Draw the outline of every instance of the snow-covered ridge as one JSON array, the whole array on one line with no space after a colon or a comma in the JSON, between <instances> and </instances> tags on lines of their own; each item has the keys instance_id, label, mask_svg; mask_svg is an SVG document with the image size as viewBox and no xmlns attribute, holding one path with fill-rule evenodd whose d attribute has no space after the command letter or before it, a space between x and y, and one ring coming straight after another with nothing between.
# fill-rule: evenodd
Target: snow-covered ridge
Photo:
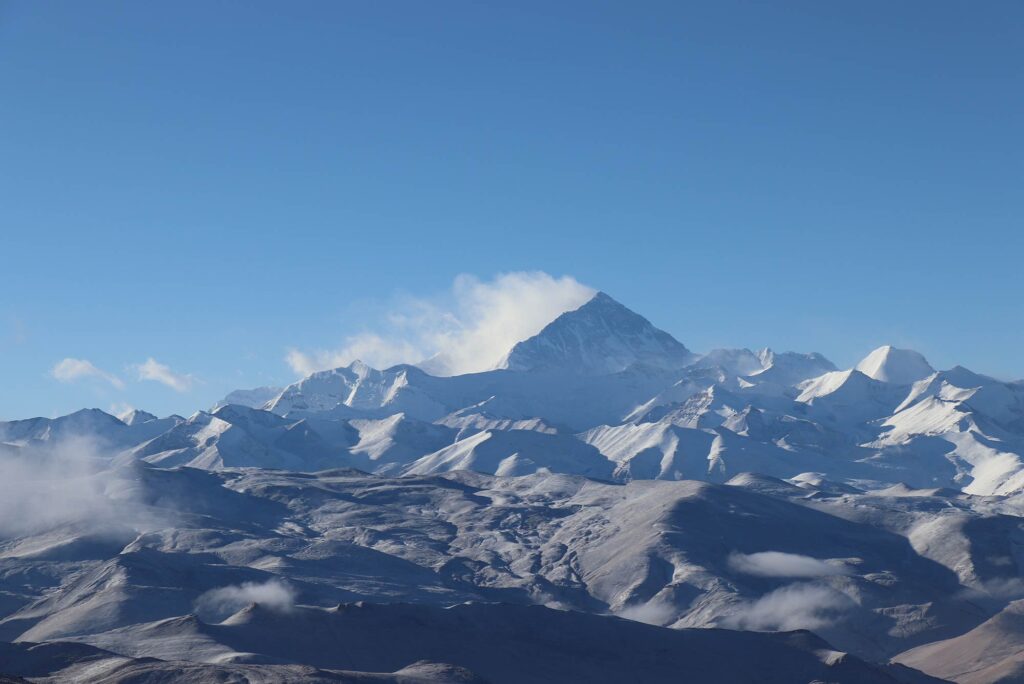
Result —
<instances>
[{"instance_id":1,"label":"snow-covered ridge","mask_svg":"<svg viewBox=\"0 0 1024 684\"><path fill-rule=\"evenodd\" d=\"M10 449L86 435L128 457L166 466L183 465L213 469L245 466L313 470L342 466L393 474L471 469L491 473L561 472L615 479L693 479L724 481L746 469L785 478L816 471L838 482L956 488L979 494L1007 494L1024 487L1024 384L1001 382L960 367L938 372L917 352L884 346L872 351L852 369L839 370L821 354L722 348L698 355L603 292L579 308L563 314L509 351L502 368L470 375L435 377L410 364L377 370L360 362L313 374L281 390L266 388L232 393L210 413L160 419L138 410L120 420L95 409L56 419L36 419L0 424L0 440Z\"/></svg>"}]
</instances>

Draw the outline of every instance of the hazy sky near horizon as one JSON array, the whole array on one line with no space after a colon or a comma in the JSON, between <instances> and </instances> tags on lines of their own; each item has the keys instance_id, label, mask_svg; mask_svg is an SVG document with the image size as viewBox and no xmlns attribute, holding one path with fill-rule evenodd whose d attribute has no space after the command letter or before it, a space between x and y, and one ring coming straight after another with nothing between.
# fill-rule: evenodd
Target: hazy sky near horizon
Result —
<instances>
[{"instance_id":1,"label":"hazy sky near horizon","mask_svg":"<svg viewBox=\"0 0 1024 684\"><path fill-rule=\"evenodd\" d=\"M958 364L1006 378L1024 377L1024 4L1017 2L409 2L0 2L0 344L0 419L130 405L165 414L205 408L232 388L287 383L303 370L361 353L386 361L452 343L470 365L543 317L602 289L696 350L741 346L820 351L845 367L884 342L919 349L939 368Z\"/></svg>"}]
</instances>

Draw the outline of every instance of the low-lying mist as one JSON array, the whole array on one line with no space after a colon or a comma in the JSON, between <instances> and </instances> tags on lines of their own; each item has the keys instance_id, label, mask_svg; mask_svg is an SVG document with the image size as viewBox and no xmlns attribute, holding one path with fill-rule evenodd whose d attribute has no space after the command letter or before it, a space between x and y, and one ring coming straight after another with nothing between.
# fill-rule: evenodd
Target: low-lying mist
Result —
<instances>
[{"instance_id":1,"label":"low-lying mist","mask_svg":"<svg viewBox=\"0 0 1024 684\"><path fill-rule=\"evenodd\" d=\"M130 527L142 532L154 529L167 514L143 505L140 500L135 467L118 464L114 453L99 440L89 436L77 436L36 445L20 446L6 446L0 453L0 539L9 539L44 532L58 527L79 525L87 526L89 533L100 534L106 529Z\"/></svg>"}]
</instances>

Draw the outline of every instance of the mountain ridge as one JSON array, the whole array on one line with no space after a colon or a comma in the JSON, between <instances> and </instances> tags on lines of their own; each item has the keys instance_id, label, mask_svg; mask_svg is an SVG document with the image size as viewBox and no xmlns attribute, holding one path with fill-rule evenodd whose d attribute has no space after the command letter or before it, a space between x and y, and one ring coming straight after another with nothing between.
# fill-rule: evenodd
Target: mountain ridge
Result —
<instances>
[{"instance_id":1,"label":"mountain ridge","mask_svg":"<svg viewBox=\"0 0 1024 684\"><path fill-rule=\"evenodd\" d=\"M68 417L0 423L0 441L15 449L34 444L56 444L63 436L83 433L101 438L101 443L151 463L216 469L249 466L308 471L324 468L359 468L387 474L439 472L467 468L501 473L562 472L614 479L673 478L722 481L742 470L759 469L775 477L793 477L810 470L855 488L907 484L919 488L951 488L979 494L1008 494L1024 488L1024 385L1001 382L959 367L937 372L919 353L886 345L874 350L852 368L841 371L822 354L722 348L699 355L601 291L582 306L557 317L534 336L513 346L504 368L458 376L434 376L414 365L400 364L380 371L360 362L312 374L276 392L266 388L234 394L241 404L219 402L214 413L161 419L136 411L126 424L101 412L79 412ZM245 407L258 394L274 396L259 407Z\"/></svg>"},{"instance_id":2,"label":"mountain ridge","mask_svg":"<svg viewBox=\"0 0 1024 684\"><path fill-rule=\"evenodd\" d=\"M284 388L237 392L208 411L159 418L138 409L120 419L94 408L65 416L0 423L0 641L0 654L39 665L32 675L85 681L102 664L111 684L185 674L198 680L331 681L375 671L373 681L469 682L478 670L493 681L536 652L586 655L598 647L627 676L637 655L654 645L731 655L738 646L763 648L781 681L926 682L929 676L888 662L894 656L933 674L962 673L944 652L950 647L993 673L1019 673L1020 652L1014 649L1023 587L1020 519L1024 514L1024 384L1005 383L960 367L936 371L917 353L883 346L853 368L839 369L821 354L725 348L697 354L605 295L557 319L516 349L511 367L441 378L405 363L380 370L359 362L309 375ZM573 682L572 666L553 656L519 678ZM650 681L678 681L680 668L659 669L653 654ZM488 644L521 643L528 652L507 659ZM722 679L750 678L725 659Z\"/></svg>"}]
</instances>

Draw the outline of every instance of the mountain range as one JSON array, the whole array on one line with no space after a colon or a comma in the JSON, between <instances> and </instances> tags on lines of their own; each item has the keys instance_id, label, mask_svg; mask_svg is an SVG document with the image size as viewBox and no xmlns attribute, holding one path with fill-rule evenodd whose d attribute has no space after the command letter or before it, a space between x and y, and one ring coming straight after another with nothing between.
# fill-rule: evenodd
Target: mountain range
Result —
<instances>
[{"instance_id":1,"label":"mountain range","mask_svg":"<svg viewBox=\"0 0 1024 684\"><path fill-rule=\"evenodd\" d=\"M120 420L95 410L54 418L0 423L0 439L9 449L61 439L66 434L90 434L127 457L165 466L277 468L302 472L347 466L380 474L434 473L467 468L492 474L569 473L626 482L635 479L690 479L721 482L748 470L788 479L812 471L859 486L904 483L913 487L947 487L978 495L1012 494L1024 488L1024 384L1000 381L959 367L936 372L920 353L884 346L871 352L853 368L841 371L820 354L720 349L699 355L602 292L580 308L563 314L531 338L516 344L493 371L437 378L410 364L378 370L361 363L313 374L287 387L235 391L208 411L159 419L138 410Z\"/></svg>"},{"instance_id":2,"label":"mountain range","mask_svg":"<svg viewBox=\"0 0 1024 684\"><path fill-rule=\"evenodd\" d=\"M713 653L746 652L777 674L764 681L1021 681L1024 656L1020 625L1024 552L1024 383L997 380L960 367L938 371L918 352L881 346L850 369L839 369L821 354L725 348L698 354L603 292L512 347L491 371L440 378L413 364L376 369L360 363L312 374L287 387L240 390L188 418L134 411L119 418L98 410L0 423L0 601L0 672L41 681L158 681L169 672L189 670L192 681L291 681L672 681L682 667L698 673L693 681L748 681L744 661L711 657Z\"/></svg>"}]
</instances>

